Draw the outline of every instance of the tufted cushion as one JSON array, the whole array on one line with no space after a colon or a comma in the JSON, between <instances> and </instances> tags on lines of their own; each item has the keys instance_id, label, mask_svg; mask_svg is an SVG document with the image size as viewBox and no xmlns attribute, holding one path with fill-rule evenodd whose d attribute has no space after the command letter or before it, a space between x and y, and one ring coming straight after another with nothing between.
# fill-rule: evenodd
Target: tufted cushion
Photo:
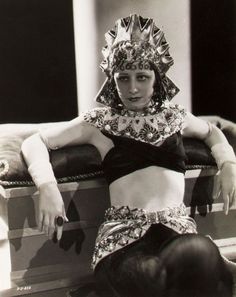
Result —
<instances>
[{"instance_id":1,"label":"tufted cushion","mask_svg":"<svg viewBox=\"0 0 236 297\"><path fill-rule=\"evenodd\" d=\"M9 172L0 178L0 183L4 186L10 186L19 185L19 181L26 182L24 181L32 182L27 170L27 168L21 153L21 145L24 139L33 134L39 131L39 129L44 129L54 125L60 125L64 123L59 123L33 124L4 124L0 125L0 160L7 160L9 164ZM59 181L68 181L68 177L73 177L79 179L102 175L101 168L101 158L96 148L91 145L81 145L70 147L62 148L58 150L50 152L50 157L56 177L60 179ZM187 168L197 165L203 166L208 165L215 165L209 149L203 142L195 139L183 139L187 157ZM227 124L220 117L213 117L210 120L217 124L222 130L235 149L236 133L235 124L227 122ZM220 126L220 122L224 122L224 125Z\"/></svg>"}]
</instances>

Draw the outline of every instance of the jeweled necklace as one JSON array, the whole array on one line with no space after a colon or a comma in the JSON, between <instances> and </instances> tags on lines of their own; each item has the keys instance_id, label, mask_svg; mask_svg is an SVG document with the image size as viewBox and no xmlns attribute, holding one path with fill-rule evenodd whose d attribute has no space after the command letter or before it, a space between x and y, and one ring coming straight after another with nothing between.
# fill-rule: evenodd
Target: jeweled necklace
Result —
<instances>
[{"instance_id":1,"label":"jeweled necklace","mask_svg":"<svg viewBox=\"0 0 236 297\"><path fill-rule=\"evenodd\" d=\"M138 111L127 109L123 106L122 105L120 109L112 109L112 113L113 112L122 116L137 117L141 117L149 115L153 115L157 113L160 109L160 107L159 103L156 103L150 102L149 105L142 110L138 110Z\"/></svg>"},{"instance_id":2,"label":"jeweled necklace","mask_svg":"<svg viewBox=\"0 0 236 297\"><path fill-rule=\"evenodd\" d=\"M185 110L176 104L171 104L168 102L164 102L161 107L156 107L152 105L148 106L145 110L139 111L134 111L123 109L124 110L119 110L107 107L103 108L95 108L94 110L84 114L84 120L89 123L106 132L117 136L122 136L130 138L155 145L157 145L163 140L182 129L182 126L185 115Z\"/></svg>"}]
</instances>

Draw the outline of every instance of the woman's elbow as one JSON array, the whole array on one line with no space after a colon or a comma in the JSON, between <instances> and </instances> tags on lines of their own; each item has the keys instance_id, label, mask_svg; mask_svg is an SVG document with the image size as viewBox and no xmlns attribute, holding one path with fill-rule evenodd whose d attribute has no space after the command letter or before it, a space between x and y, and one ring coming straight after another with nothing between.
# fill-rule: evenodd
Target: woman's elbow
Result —
<instances>
[{"instance_id":1,"label":"woman's elbow","mask_svg":"<svg viewBox=\"0 0 236 297\"><path fill-rule=\"evenodd\" d=\"M39 138L38 132L37 134L34 134L28 137L23 141L21 146L21 150L23 153L28 150L32 148L33 145L34 147L36 140L37 142L37 138Z\"/></svg>"},{"instance_id":2,"label":"woman's elbow","mask_svg":"<svg viewBox=\"0 0 236 297\"><path fill-rule=\"evenodd\" d=\"M41 139L40 135L38 133L30 136L24 140L21 146L21 151L24 158L27 163L28 164L32 162L34 160L39 157L39 158L44 157L48 155L48 151L46 146Z\"/></svg>"},{"instance_id":3,"label":"woman's elbow","mask_svg":"<svg viewBox=\"0 0 236 297\"><path fill-rule=\"evenodd\" d=\"M218 127L213 124L212 126L211 124L211 129L204 141L210 147L218 143L227 143L227 140L223 133Z\"/></svg>"}]
</instances>

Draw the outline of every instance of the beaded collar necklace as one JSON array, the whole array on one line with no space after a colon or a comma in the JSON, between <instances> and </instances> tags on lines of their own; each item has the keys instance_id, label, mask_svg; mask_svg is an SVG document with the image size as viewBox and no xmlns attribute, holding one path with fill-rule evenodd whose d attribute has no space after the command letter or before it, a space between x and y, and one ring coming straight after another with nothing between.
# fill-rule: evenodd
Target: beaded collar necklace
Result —
<instances>
[{"instance_id":1,"label":"beaded collar necklace","mask_svg":"<svg viewBox=\"0 0 236 297\"><path fill-rule=\"evenodd\" d=\"M175 133L182 130L182 127L185 115L185 110L178 105L167 102L160 107L149 106L146 110L140 111L133 111L124 109L118 111L109 107L101 108L96 108L93 110L84 114L84 120L100 129L100 130L113 135L127 137L154 145L158 145L163 140Z\"/></svg>"}]
</instances>

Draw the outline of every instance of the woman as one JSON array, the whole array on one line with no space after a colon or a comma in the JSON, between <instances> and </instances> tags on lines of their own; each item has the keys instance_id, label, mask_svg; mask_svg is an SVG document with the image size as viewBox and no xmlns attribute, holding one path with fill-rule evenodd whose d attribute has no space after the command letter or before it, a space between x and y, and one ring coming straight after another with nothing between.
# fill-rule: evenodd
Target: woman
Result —
<instances>
[{"instance_id":1,"label":"woman","mask_svg":"<svg viewBox=\"0 0 236 297\"><path fill-rule=\"evenodd\" d=\"M196 223L187 216L185 206L183 205L185 160L182 137L195 137L204 141L210 148L220 170L220 185L224 200L224 210L226 215L230 207L236 203L236 160L233 150L220 130L216 127L193 116L178 105L169 102L179 90L165 74L174 61L168 52L169 47L161 30L157 28L152 19L145 19L135 14L117 21L115 29L106 34L107 45L103 48L104 60L101 65L108 77L97 97L97 101L106 107L96 108L82 115L61 127L53 128L32 136L23 143L22 150L30 173L39 190L39 227L50 236L56 231L58 240L61 238L63 221L67 220L63 202L49 160L48 150L55 149L68 145L77 145L87 143L94 145L101 154L103 169L108 182L112 207L107 210L104 223L100 228L97 239L92 263L98 283L98 293L103 296L232 296L232 277L216 246L210 239L196 234Z\"/></svg>"}]
</instances>

